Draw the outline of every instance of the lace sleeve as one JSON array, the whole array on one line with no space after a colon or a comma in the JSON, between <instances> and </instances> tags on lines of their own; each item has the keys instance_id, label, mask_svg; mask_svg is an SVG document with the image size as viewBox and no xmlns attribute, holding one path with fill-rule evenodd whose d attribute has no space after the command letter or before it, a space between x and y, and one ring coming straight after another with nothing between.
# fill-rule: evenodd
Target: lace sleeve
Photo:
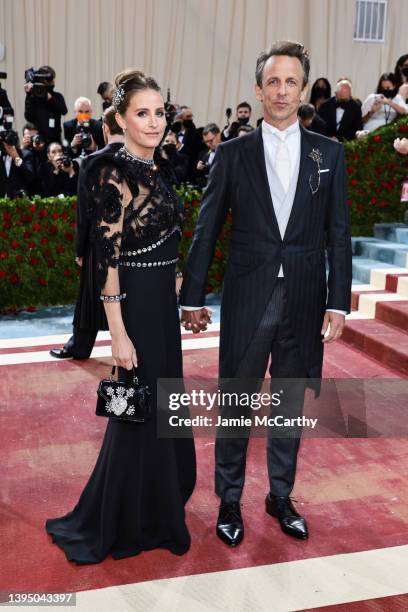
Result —
<instances>
[{"instance_id":1,"label":"lace sleeve","mask_svg":"<svg viewBox=\"0 0 408 612\"><path fill-rule=\"evenodd\" d=\"M110 294L119 292L118 265L119 253L123 230L124 209L123 194L123 179L118 168L105 166L98 174L92 188L93 212L93 218L95 230L96 263L97 281L100 292Z\"/></svg>"}]
</instances>

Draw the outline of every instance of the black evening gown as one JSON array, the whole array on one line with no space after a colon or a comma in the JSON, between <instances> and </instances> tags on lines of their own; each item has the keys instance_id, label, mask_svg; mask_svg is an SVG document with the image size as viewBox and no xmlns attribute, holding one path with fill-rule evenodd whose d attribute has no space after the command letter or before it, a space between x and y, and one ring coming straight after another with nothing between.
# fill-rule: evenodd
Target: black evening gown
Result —
<instances>
[{"instance_id":1,"label":"black evening gown","mask_svg":"<svg viewBox=\"0 0 408 612\"><path fill-rule=\"evenodd\" d=\"M47 519L45 527L55 543L63 549L68 560L81 564L101 562L109 553L116 560L156 548L165 548L178 555L184 554L190 547L190 537L185 520L185 505L195 487L196 469L194 441L192 437L178 439L158 438L156 431L156 382L158 378L182 378L181 334L175 287L175 262L177 258L182 209L171 187L167 171L156 165L152 167L130 156L124 148L116 153L98 160L88 170L89 188L92 192L91 201L99 282L103 288L109 267L117 268L119 275L121 291L128 295L121 303L123 320L129 337L135 346L141 378L149 385L152 392L152 418L143 424L124 422L110 418L95 467L74 509L63 517ZM131 191L132 199L127 207L123 206L118 188L124 180ZM116 231L118 221L122 221L122 231Z\"/></svg>"}]
</instances>

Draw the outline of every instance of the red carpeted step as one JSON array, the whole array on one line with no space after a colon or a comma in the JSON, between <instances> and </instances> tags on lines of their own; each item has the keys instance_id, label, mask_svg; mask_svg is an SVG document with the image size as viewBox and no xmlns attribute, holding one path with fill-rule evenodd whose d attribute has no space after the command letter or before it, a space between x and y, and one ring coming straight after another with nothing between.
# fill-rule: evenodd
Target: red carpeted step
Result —
<instances>
[{"instance_id":1,"label":"red carpeted step","mask_svg":"<svg viewBox=\"0 0 408 612\"><path fill-rule=\"evenodd\" d=\"M386 323L376 320L356 320L347 322L343 332L342 340L347 343L359 349L369 356L379 361L388 367L395 369L405 375L408 375L408 334Z\"/></svg>"},{"instance_id":2,"label":"red carpeted step","mask_svg":"<svg viewBox=\"0 0 408 612\"><path fill-rule=\"evenodd\" d=\"M392 325L400 329L405 332L408 332L408 300L401 301L379 302L376 305L376 318L384 322Z\"/></svg>"},{"instance_id":3,"label":"red carpeted step","mask_svg":"<svg viewBox=\"0 0 408 612\"><path fill-rule=\"evenodd\" d=\"M386 290L390 292L397 292L398 278L400 277L404 277L408 276L408 272L407 274L401 273L403 274L387 274L386 281Z\"/></svg>"},{"instance_id":4,"label":"red carpeted step","mask_svg":"<svg viewBox=\"0 0 408 612\"><path fill-rule=\"evenodd\" d=\"M378 294L383 294L388 292L385 290L370 290L368 291L352 291L351 300L351 310L358 310L359 306L359 300L360 296L368 293L373 294L373 293Z\"/></svg>"}]
</instances>

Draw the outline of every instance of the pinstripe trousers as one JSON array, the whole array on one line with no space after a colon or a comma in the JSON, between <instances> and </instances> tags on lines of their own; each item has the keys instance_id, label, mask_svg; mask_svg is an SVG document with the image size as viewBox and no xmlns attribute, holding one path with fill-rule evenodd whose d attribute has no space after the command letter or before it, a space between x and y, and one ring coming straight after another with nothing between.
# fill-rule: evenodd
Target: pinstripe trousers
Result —
<instances>
[{"instance_id":1,"label":"pinstripe trousers","mask_svg":"<svg viewBox=\"0 0 408 612\"><path fill-rule=\"evenodd\" d=\"M272 361L269 371L271 376L271 393L283 390L285 398L284 407L278 411L286 417L297 417L302 415L307 372L294 340L287 312L284 278L278 278L256 332L237 371L234 381L244 392L257 393L261 387L271 355ZM215 493L225 502L239 501L244 485L247 450L250 426L244 437L226 437L218 427L215 446ZM293 488L296 472L297 456L300 440L300 430L285 437L277 437L270 427L267 433L267 462L270 490L273 495L288 496ZM243 413L242 407L220 407L220 417L236 416ZM250 409L245 408L245 416L249 416ZM286 385L282 379L290 379Z\"/></svg>"}]
</instances>

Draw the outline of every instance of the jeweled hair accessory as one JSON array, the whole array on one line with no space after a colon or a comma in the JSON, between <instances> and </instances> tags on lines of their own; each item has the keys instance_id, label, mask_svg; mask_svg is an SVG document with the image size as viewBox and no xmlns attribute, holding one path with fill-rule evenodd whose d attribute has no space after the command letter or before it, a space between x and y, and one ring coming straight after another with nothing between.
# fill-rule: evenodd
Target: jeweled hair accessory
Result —
<instances>
[{"instance_id":1,"label":"jeweled hair accessory","mask_svg":"<svg viewBox=\"0 0 408 612\"><path fill-rule=\"evenodd\" d=\"M125 96L125 91L123 87L119 86L115 91L113 97L113 105L117 111L123 101Z\"/></svg>"}]
</instances>

